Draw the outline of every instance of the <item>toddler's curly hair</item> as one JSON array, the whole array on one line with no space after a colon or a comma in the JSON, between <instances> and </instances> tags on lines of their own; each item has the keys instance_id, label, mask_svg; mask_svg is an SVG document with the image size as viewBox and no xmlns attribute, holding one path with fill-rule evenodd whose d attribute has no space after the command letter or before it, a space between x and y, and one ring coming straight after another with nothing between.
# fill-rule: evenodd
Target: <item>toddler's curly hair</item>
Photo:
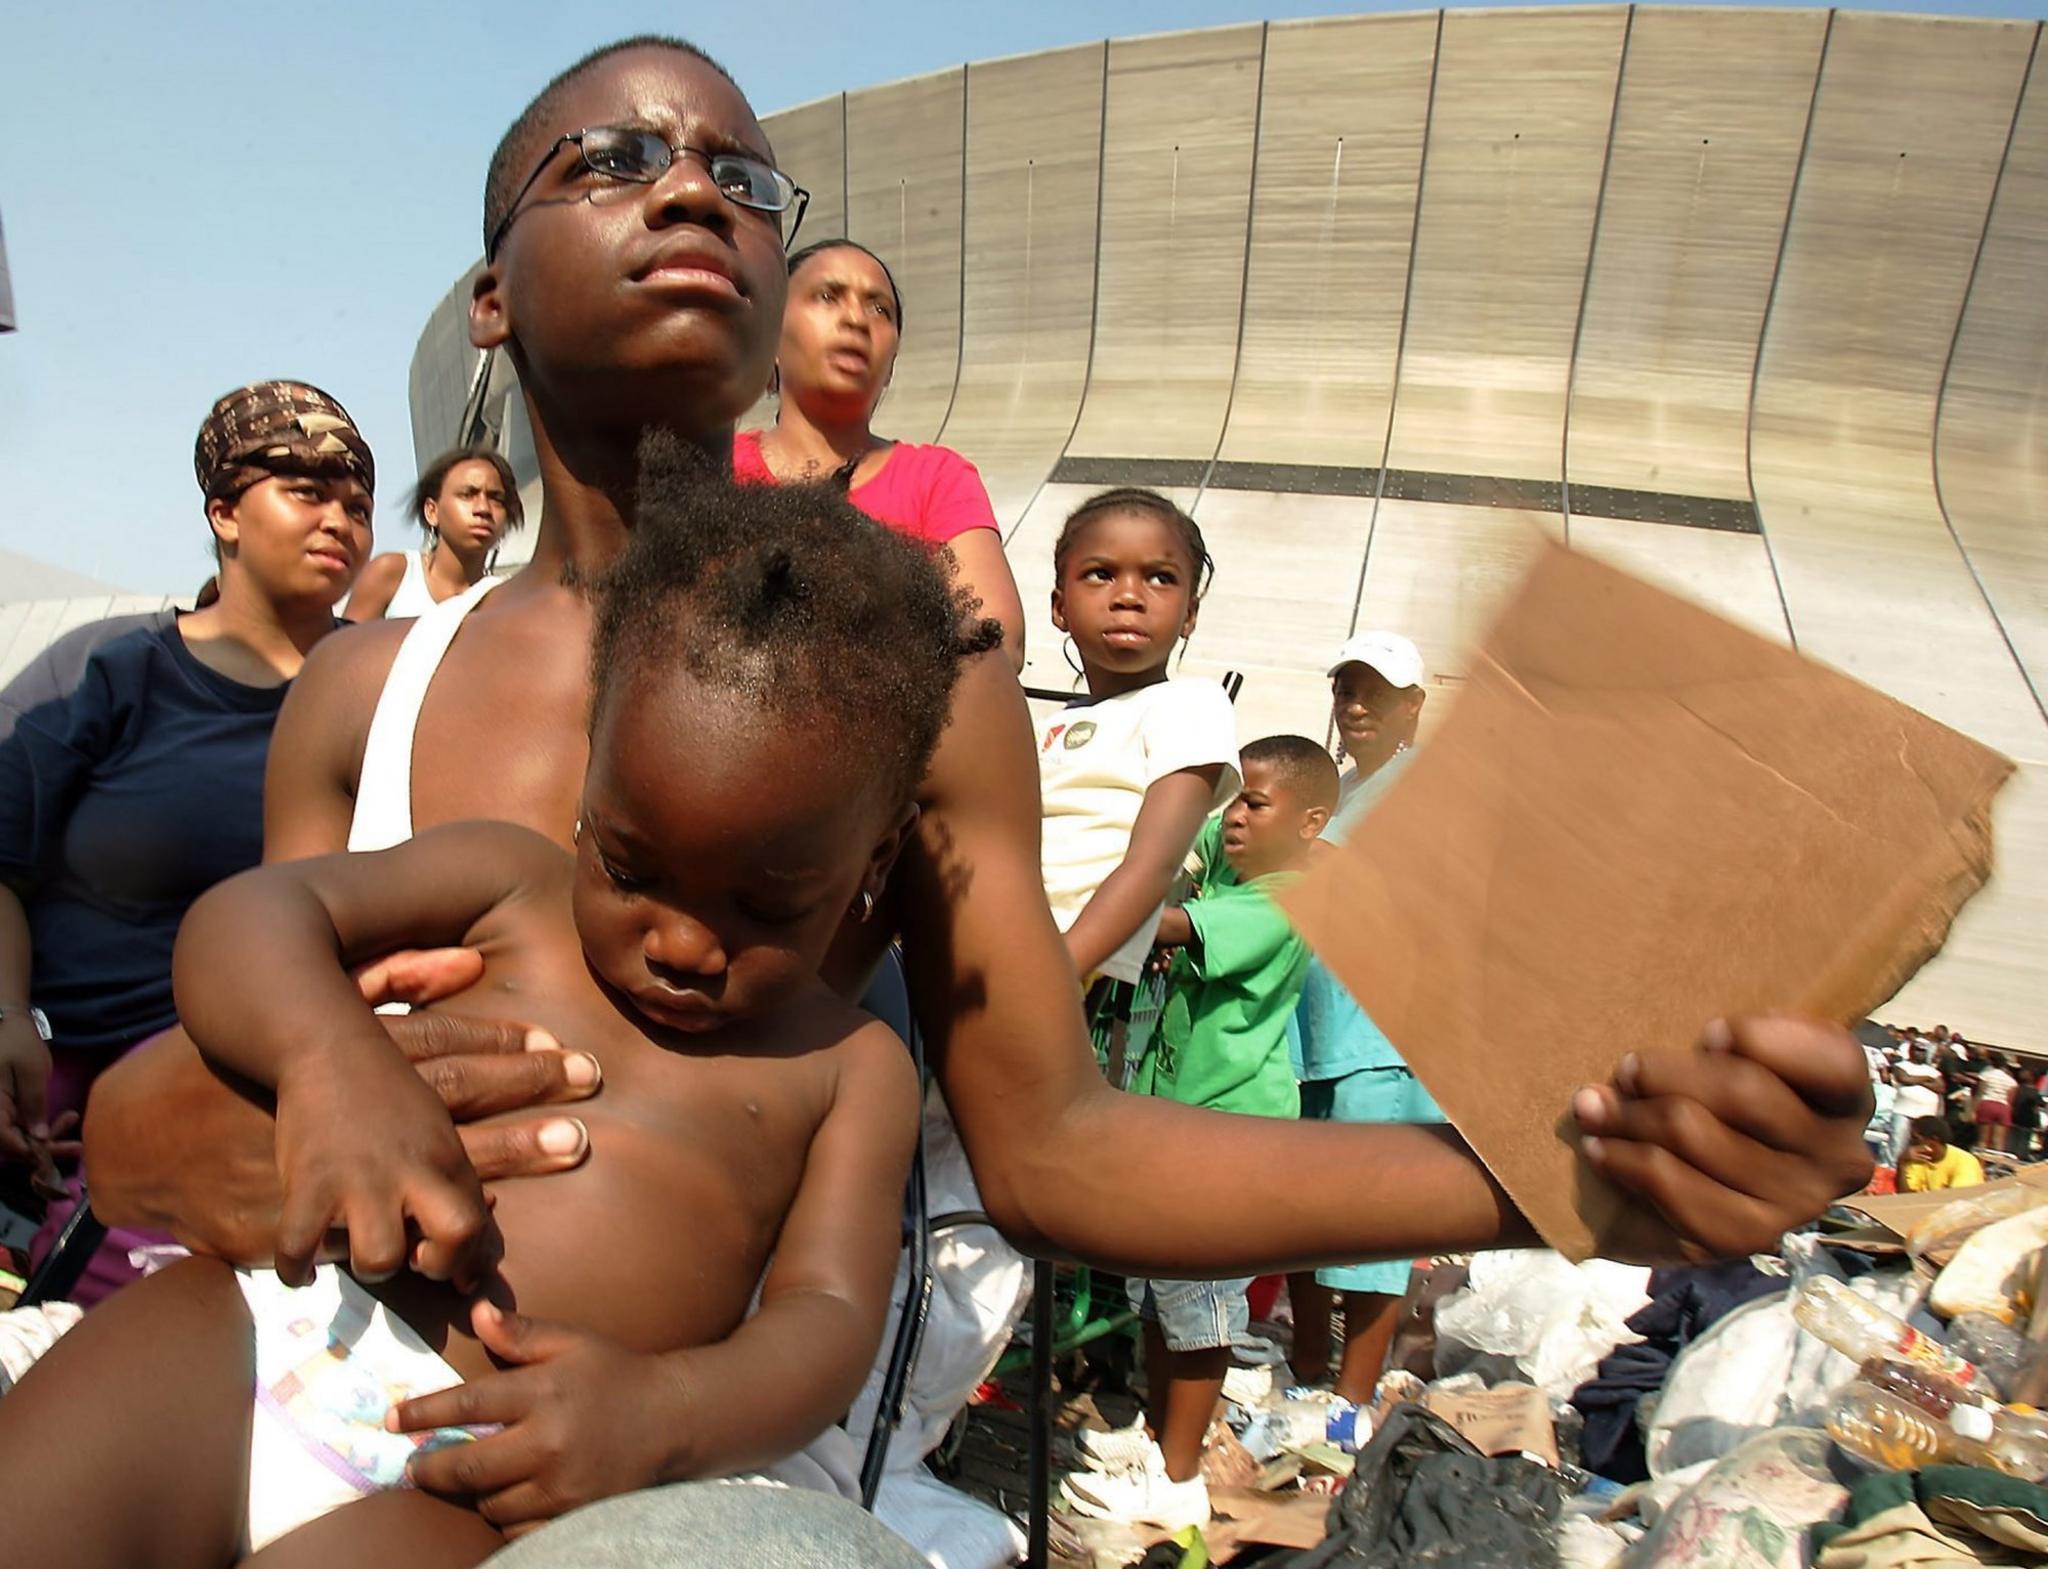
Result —
<instances>
[{"instance_id":1,"label":"toddler's curly hair","mask_svg":"<svg viewBox=\"0 0 2048 1569\"><path fill-rule=\"evenodd\" d=\"M946 724L954 685L966 659L1001 646L1001 623L979 616L979 602L954 583L943 561L871 520L828 485L736 485L697 448L658 430L642 438L636 524L627 549L600 581L592 657L592 723L626 673L660 665L679 668L706 686L740 695L780 721L830 733L850 759L870 763L892 807L912 798Z\"/></svg>"}]
</instances>

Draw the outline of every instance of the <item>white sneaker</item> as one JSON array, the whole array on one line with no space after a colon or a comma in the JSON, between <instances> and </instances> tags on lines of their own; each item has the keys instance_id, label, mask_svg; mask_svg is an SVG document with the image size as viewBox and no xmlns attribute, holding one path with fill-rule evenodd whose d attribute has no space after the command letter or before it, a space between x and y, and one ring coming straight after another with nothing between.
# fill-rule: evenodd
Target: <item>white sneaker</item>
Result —
<instances>
[{"instance_id":1,"label":"white sneaker","mask_svg":"<svg viewBox=\"0 0 2048 1569\"><path fill-rule=\"evenodd\" d=\"M1206 1483L1200 1475L1178 1482L1169 1480L1161 1467L1150 1466L1113 1475L1090 1472L1071 1473L1061 1484L1061 1498L1073 1512L1093 1518L1114 1520L1133 1525L1150 1525L1169 1531L1206 1524L1210 1518L1210 1500Z\"/></svg>"},{"instance_id":2,"label":"white sneaker","mask_svg":"<svg viewBox=\"0 0 2048 1569\"><path fill-rule=\"evenodd\" d=\"M1108 1430L1085 1429L1080 1432L1077 1445L1083 1465L1092 1471L1109 1474L1144 1468L1149 1464L1164 1466L1158 1448L1145 1428L1144 1419L1140 1417L1127 1427Z\"/></svg>"}]
</instances>

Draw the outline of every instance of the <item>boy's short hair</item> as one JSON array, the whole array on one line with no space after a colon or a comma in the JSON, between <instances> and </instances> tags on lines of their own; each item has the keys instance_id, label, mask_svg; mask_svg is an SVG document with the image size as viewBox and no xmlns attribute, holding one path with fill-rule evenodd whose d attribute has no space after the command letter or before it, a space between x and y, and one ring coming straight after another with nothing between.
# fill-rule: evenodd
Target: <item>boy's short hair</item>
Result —
<instances>
[{"instance_id":1,"label":"boy's short hair","mask_svg":"<svg viewBox=\"0 0 2048 1569\"><path fill-rule=\"evenodd\" d=\"M1240 750L1243 762L1259 762L1273 769L1303 808L1335 809L1340 789L1338 769L1327 751L1317 741L1295 734L1278 734L1257 739Z\"/></svg>"},{"instance_id":2,"label":"boy's short hair","mask_svg":"<svg viewBox=\"0 0 2048 1569\"><path fill-rule=\"evenodd\" d=\"M1912 1141L1925 1141L1947 1147L1950 1141L1948 1125L1939 1116L1927 1116L1914 1119L1910 1125Z\"/></svg>"},{"instance_id":3,"label":"boy's short hair","mask_svg":"<svg viewBox=\"0 0 2048 1569\"><path fill-rule=\"evenodd\" d=\"M489 161L483 205L483 234L487 249L519 186L540 154L545 130L567 88L594 67L616 54L643 48L668 49L699 61L739 88L729 71L694 43L669 35L639 34L590 51L552 78L519 114L500 139Z\"/></svg>"},{"instance_id":4,"label":"boy's short hair","mask_svg":"<svg viewBox=\"0 0 2048 1569\"><path fill-rule=\"evenodd\" d=\"M947 720L954 686L964 660L1001 644L1001 623L978 616L979 603L956 585L942 560L863 515L829 485L737 485L715 468L710 457L671 433L656 430L643 437L635 528L625 551L600 582L592 656L592 724L624 676L650 666L680 668L701 684L730 692L874 765L892 808L912 798Z\"/></svg>"}]
</instances>

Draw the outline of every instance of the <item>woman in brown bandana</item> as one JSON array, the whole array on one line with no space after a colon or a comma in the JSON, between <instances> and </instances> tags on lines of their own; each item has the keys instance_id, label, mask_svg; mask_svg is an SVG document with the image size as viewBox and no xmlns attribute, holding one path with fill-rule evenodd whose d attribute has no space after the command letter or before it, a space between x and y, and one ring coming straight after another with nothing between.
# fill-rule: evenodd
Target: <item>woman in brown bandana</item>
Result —
<instances>
[{"instance_id":1,"label":"woman in brown bandana","mask_svg":"<svg viewBox=\"0 0 2048 1569\"><path fill-rule=\"evenodd\" d=\"M344 409L323 391L296 382L265 382L239 389L217 401L198 435L194 460L218 564L216 593L202 610L116 617L68 633L0 693L0 1163L26 1163L51 1190L92 1082L105 1067L174 1020L170 958L178 922L200 892L262 858L262 784L273 723L310 647L338 625L332 611L369 553L374 466L369 448ZM122 1260L134 1237L117 1235L95 1261L79 1300L93 1299L131 1275Z\"/></svg>"}]
</instances>

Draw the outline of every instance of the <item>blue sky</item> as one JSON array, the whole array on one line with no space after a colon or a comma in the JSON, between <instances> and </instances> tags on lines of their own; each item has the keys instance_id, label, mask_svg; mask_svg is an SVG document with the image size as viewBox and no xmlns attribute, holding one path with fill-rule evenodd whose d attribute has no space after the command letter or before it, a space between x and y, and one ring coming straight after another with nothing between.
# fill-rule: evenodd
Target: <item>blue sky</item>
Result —
<instances>
[{"instance_id":1,"label":"blue sky","mask_svg":"<svg viewBox=\"0 0 2048 1569\"><path fill-rule=\"evenodd\" d=\"M413 472L405 376L425 314L477 254L479 189L488 154L507 122L550 74L592 46L639 31L683 32L724 61L763 113L825 94L980 59L1117 35L1381 7L1293 0L1268 10L1242 0L1033 0L1029 5L900 0L830 5L804 0L727 10L629 1L591 8L518 0L492 5L375 1L319 6L143 0L15 4L0 27L0 205L21 331L0 337L0 544L133 591L190 592L211 568L190 457L193 432L214 396L248 379L291 374L325 385L358 416L380 459L379 547L408 539L396 509ZM1913 0L1884 9L2038 16L2038 0L1981 0L1964 8Z\"/></svg>"}]
</instances>

